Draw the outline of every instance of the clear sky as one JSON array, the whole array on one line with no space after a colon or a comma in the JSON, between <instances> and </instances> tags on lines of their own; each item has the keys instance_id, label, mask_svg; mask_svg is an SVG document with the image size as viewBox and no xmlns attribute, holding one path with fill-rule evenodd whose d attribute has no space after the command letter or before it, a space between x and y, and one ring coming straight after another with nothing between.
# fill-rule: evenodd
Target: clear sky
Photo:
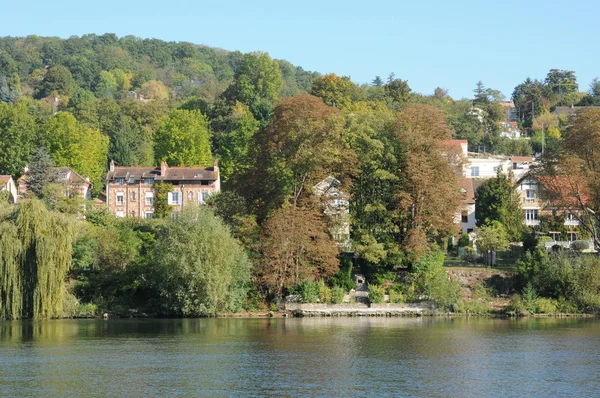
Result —
<instances>
[{"instance_id":1,"label":"clear sky","mask_svg":"<svg viewBox=\"0 0 600 398\"><path fill-rule=\"evenodd\" d=\"M385 79L390 72L407 81L414 91L429 94L438 86L445 87L454 98L470 97L478 80L510 97L514 87L528 77L543 79L551 68L575 70L581 90L587 90L591 80L600 74L600 54L598 50L600 2L588 0L564 1L485 0L473 1L447 0L293 1L255 1L113 0L91 1L3 0L0 9L0 36L25 36L31 34L66 37L88 33L112 33L173 41L184 41L245 52L258 50L268 52L274 58L285 59L308 70L350 76L356 83L368 83L378 74Z\"/></svg>"}]
</instances>

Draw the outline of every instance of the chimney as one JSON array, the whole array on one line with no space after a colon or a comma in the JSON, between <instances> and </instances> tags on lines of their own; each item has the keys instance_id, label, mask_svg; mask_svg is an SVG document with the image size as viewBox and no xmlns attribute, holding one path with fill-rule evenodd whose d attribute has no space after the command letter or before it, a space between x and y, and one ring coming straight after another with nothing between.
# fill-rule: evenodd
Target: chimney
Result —
<instances>
[{"instance_id":1,"label":"chimney","mask_svg":"<svg viewBox=\"0 0 600 398\"><path fill-rule=\"evenodd\" d=\"M115 165L114 160L111 160L109 166L109 171L114 172L115 168Z\"/></svg>"},{"instance_id":2,"label":"chimney","mask_svg":"<svg viewBox=\"0 0 600 398\"><path fill-rule=\"evenodd\" d=\"M163 161L161 164L161 166L160 175L164 177L165 176L166 176L168 166L166 161Z\"/></svg>"}]
</instances>

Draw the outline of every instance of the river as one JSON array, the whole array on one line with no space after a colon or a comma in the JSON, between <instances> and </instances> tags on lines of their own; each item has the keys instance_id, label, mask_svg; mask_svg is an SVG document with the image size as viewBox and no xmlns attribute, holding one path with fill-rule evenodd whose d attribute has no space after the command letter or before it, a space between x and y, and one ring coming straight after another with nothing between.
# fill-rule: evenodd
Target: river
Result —
<instances>
[{"instance_id":1,"label":"river","mask_svg":"<svg viewBox=\"0 0 600 398\"><path fill-rule=\"evenodd\" d=\"M238 319L234 318L169 320L75 320L0 322L0 396L70 397L77 396L115 397L214 396L344 396L497 397L543 396L588 397L600 395L600 319L509 319L424 317L420 318L366 318Z\"/></svg>"}]
</instances>

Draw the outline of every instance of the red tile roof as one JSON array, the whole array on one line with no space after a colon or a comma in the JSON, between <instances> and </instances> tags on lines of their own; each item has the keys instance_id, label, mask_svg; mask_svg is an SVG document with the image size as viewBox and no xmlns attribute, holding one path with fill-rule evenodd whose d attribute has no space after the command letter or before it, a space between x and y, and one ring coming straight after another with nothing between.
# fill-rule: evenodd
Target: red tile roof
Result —
<instances>
[{"instance_id":1,"label":"red tile roof","mask_svg":"<svg viewBox=\"0 0 600 398\"><path fill-rule=\"evenodd\" d=\"M533 157L521 156L511 156L510 159L514 162L533 162L535 159Z\"/></svg>"}]
</instances>

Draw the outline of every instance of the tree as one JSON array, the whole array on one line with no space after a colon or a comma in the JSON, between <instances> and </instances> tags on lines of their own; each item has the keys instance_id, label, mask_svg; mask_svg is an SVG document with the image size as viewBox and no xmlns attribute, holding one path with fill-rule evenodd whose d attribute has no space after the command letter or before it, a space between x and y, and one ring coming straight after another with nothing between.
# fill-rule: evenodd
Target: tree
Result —
<instances>
[{"instance_id":1,"label":"tree","mask_svg":"<svg viewBox=\"0 0 600 398\"><path fill-rule=\"evenodd\" d=\"M2 74L0 74L0 102L7 102L11 103L15 102L18 97L20 96L20 92L11 88L8 79Z\"/></svg>"},{"instance_id":2,"label":"tree","mask_svg":"<svg viewBox=\"0 0 600 398\"><path fill-rule=\"evenodd\" d=\"M265 104L272 105L278 100L283 85L282 74L277 62L271 59L267 53L255 52L244 55L243 59L234 76L233 83L223 94L229 105L232 106L238 101L248 106L258 121L264 118L260 116Z\"/></svg>"},{"instance_id":3,"label":"tree","mask_svg":"<svg viewBox=\"0 0 600 398\"><path fill-rule=\"evenodd\" d=\"M308 189L329 175L335 175L341 178L343 168L352 164L343 162L346 155L341 138L341 116L338 109L326 106L319 98L309 95L302 95L284 99L275 107L272 122L268 127L259 131L255 137L255 152L253 152L253 165L245 175L241 177L238 185L240 190L249 202L257 209L259 221L263 220L270 211L277 209L287 202L297 205L302 197L309 197L312 192Z\"/></svg>"},{"instance_id":4,"label":"tree","mask_svg":"<svg viewBox=\"0 0 600 398\"><path fill-rule=\"evenodd\" d=\"M506 250L509 246L509 241L505 229L499 222L495 221L488 225L477 228L475 232L477 237L475 243L478 249L483 252L487 252L489 254L493 252ZM492 254L489 259L489 265L494 265L494 257Z\"/></svg>"},{"instance_id":5,"label":"tree","mask_svg":"<svg viewBox=\"0 0 600 398\"><path fill-rule=\"evenodd\" d=\"M544 84L540 81L527 78L524 82L515 87L512 96L516 108L518 112L519 118L522 122L524 127L530 127L535 116L546 112L547 108L544 104L544 99L543 95L544 89Z\"/></svg>"},{"instance_id":6,"label":"tree","mask_svg":"<svg viewBox=\"0 0 600 398\"><path fill-rule=\"evenodd\" d=\"M409 100L411 94L411 90L407 82L403 80L399 79L394 79L387 83L385 87L386 92L386 96L395 104L401 105L405 103Z\"/></svg>"},{"instance_id":7,"label":"tree","mask_svg":"<svg viewBox=\"0 0 600 398\"><path fill-rule=\"evenodd\" d=\"M578 91L578 86L576 77L574 71L555 69L551 69L548 73L545 80L545 85L547 86L551 93L561 96L563 96L569 93Z\"/></svg>"},{"instance_id":8,"label":"tree","mask_svg":"<svg viewBox=\"0 0 600 398\"><path fill-rule=\"evenodd\" d=\"M248 155L255 134L259 128L259 122L253 116L248 107L238 102L225 122L227 125L226 130L221 136L219 142L220 156L220 168L222 175L222 181L226 182L231 175L241 173L250 167Z\"/></svg>"},{"instance_id":9,"label":"tree","mask_svg":"<svg viewBox=\"0 0 600 398\"><path fill-rule=\"evenodd\" d=\"M78 122L70 113L60 112L50 118L43 128L42 136L56 165L60 167L71 167L80 174L89 178L94 185L94 193L98 193L102 187L107 158L109 139L98 131L90 128Z\"/></svg>"},{"instance_id":10,"label":"tree","mask_svg":"<svg viewBox=\"0 0 600 398\"><path fill-rule=\"evenodd\" d=\"M402 215L400 222L400 230L404 232L401 242L405 250L416 256L426 253L432 236L445 236L453 233L456 227L453 220L461 201L461 196L454 168L443 154L449 151L441 141L451 138L451 131L446 124L443 112L429 105L411 105L398 114L395 127L397 138L406 152L405 157L406 162L399 171L400 183L400 191L396 193L398 208Z\"/></svg>"},{"instance_id":11,"label":"tree","mask_svg":"<svg viewBox=\"0 0 600 398\"><path fill-rule=\"evenodd\" d=\"M515 183L512 179L512 172L508 175L499 169L496 177L488 179L478 188L476 202L476 218L478 227L490 225L494 222L498 222L504 227L507 234L507 238L512 241L516 241L520 240L523 227L523 213L520 204L521 200L516 188Z\"/></svg>"},{"instance_id":12,"label":"tree","mask_svg":"<svg viewBox=\"0 0 600 398\"><path fill-rule=\"evenodd\" d=\"M384 85L384 83L380 76L376 76L371 83L372 86L379 87Z\"/></svg>"},{"instance_id":13,"label":"tree","mask_svg":"<svg viewBox=\"0 0 600 398\"><path fill-rule=\"evenodd\" d=\"M331 106L341 108L348 105L352 102L352 94L356 87L347 76L339 77L335 74L327 74L327 75L315 78L313 82L313 86L311 90L311 94L322 99L325 104Z\"/></svg>"},{"instance_id":14,"label":"tree","mask_svg":"<svg viewBox=\"0 0 600 398\"><path fill-rule=\"evenodd\" d=\"M118 87L117 82L114 76L111 72L101 71L98 80L95 87L95 91L98 97L101 98L106 97L111 98L115 96Z\"/></svg>"},{"instance_id":15,"label":"tree","mask_svg":"<svg viewBox=\"0 0 600 398\"><path fill-rule=\"evenodd\" d=\"M149 99L164 100L169 99L169 91L167 87L160 81L156 80L151 80L146 82L140 87L139 92Z\"/></svg>"},{"instance_id":16,"label":"tree","mask_svg":"<svg viewBox=\"0 0 600 398\"><path fill-rule=\"evenodd\" d=\"M159 310L163 315L192 316L207 315L225 311L239 311L247 292L250 279L250 262L237 241L231 237L229 231L215 215L207 207L188 207L175 219L166 225L157 237L155 254L157 267L157 277L155 281L159 291L161 306Z\"/></svg>"},{"instance_id":17,"label":"tree","mask_svg":"<svg viewBox=\"0 0 600 398\"><path fill-rule=\"evenodd\" d=\"M208 119L198 111L174 110L161 120L160 126L156 132L154 139L155 160L159 164L165 160L170 166L208 166L212 165L212 157L210 143L210 134L208 128Z\"/></svg>"},{"instance_id":18,"label":"tree","mask_svg":"<svg viewBox=\"0 0 600 398\"><path fill-rule=\"evenodd\" d=\"M53 180L55 176L54 172L52 171L53 161L46 147L40 146L33 153L29 162L27 173L29 180L29 191L39 198L43 198L45 189Z\"/></svg>"},{"instance_id":19,"label":"tree","mask_svg":"<svg viewBox=\"0 0 600 398\"><path fill-rule=\"evenodd\" d=\"M154 216L158 218L167 218L171 215L172 211L172 207L168 203L168 195L173 189L173 185L162 181L160 182L156 182L153 187L154 191Z\"/></svg>"},{"instance_id":20,"label":"tree","mask_svg":"<svg viewBox=\"0 0 600 398\"><path fill-rule=\"evenodd\" d=\"M287 207L277 211L264 225L257 249L262 258L257 265L256 275L260 284L265 287L267 293L279 298L293 286L304 280L317 280L332 276L339 270L338 250L334 242L326 233L326 229L321 212L303 207Z\"/></svg>"},{"instance_id":21,"label":"tree","mask_svg":"<svg viewBox=\"0 0 600 398\"><path fill-rule=\"evenodd\" d=\"M62 315L63 296L65 291L64 282L72 262L73 222L62 214L49 212L41 201L33 199L23 201L13 212L0 216L0 272L3 276L0 285L0 319L19 319L23 318L44 319Z\"/></svg>"},{"instance_id":22,"label":"tree","mask_svg":"<svg viewBox=\"0 0 600 398\"><path fill-rule=\"evenodd\" d=\"M70 71L65 67L60 65L51 68L47 71L37 90L37 98L43 98L51 95L70 96L76 85Z\"/></svg>"},{"instance_id":23,"label":"tree","mask_svg":"<svg viewBox=\"0 0 600 398\"><path fill-rule=\"evenodd\" d=\"M20 176L32 153L37 140L37 122L34 116L30 114L27 104L23 101L19 100L14 104L0 102L0 149L0 174L11 174L15 179Z\"/></svg>"}]
</instances>

